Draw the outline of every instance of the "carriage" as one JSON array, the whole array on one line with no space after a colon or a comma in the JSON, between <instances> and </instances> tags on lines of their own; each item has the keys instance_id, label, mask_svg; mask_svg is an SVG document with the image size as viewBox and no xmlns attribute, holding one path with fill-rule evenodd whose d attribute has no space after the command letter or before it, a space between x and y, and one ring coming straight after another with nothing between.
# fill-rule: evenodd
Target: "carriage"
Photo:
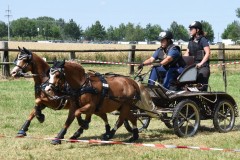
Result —
<instances>
[{"instance_id":1,"label":"carriage","mask_svg":"<svg viewBox=\"0 0 240 160\"><path fill-rule=\"evenodd\" d=\"M197 74L198 71L194 64L192 64L185 68L183 72L178 77L175 83L174 83L177 88L181 88L181 90L175 91L166 89L162 85L158 83L153 86L149 86L143 81L147 74L141 74L142 69L135 78L143 84L146 92L151 96L149 97L153 103L152 107L146 107L147 101L145 104L138 106L137 105L135 109L131 110L138 119L138 128L140 132L148 127L150 122L151 118L156 118L160 120L165 123L168 128L173 128L176 135L180 137L187 137L192 136L196 134L200 125L201 120L212 120L215 129L219 132L225 133L232 130L235 123L235 119L238 115L238 110L237 105L234 99L230 95L225 92L212 92L210 86L208 86L210 90L209 92L204 91L200 91L202 84L196 84ZM131 127L127 120L124 124L128 131L131 131Z\"/></svg>"}]
</instances>

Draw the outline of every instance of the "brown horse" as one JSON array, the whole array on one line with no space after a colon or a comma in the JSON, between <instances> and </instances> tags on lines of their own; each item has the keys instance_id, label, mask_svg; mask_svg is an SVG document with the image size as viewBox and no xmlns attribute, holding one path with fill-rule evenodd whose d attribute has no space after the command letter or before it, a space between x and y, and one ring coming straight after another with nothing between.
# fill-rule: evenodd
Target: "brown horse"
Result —
<instances>
[{"instance_id":1,"label":"brown horse","mask_svg":"<svg viewBox=\"0 0 240 160\"><path fill-rule=\"evenodd\" d=\"M39 121L40 123L44 122L45 118L44 114L42 114L42 110L46 107L48 107L55 110L65 109L69 109L70 107L70 103L65 96L60 96L63 95L61 93L57 95L62 97L56 99L47 95L44 90L48 83L48 77L47 72L49 72L50 68L50 66L40 57L28 50L23 47L23 49L19 48L20 53L18 55L15 61L16 66L12 69L11 74L14 77L18 77L24 75L24 73L30 71L32 74L35 84L35 103L36 105L33 110L24 124L18 132L18 136L26 136L26 132L28 129L33 118L36 117ZM91 119L91 115L86 115L86 120L82 120L80 116L77 120L80 126L81 126L74 134L71 138L71 139L75 139L79 137L83 132L83 129L88 129L88 124ZM104 120L106 127L106 133L110 132L110 127L108 123L107 115L105 114L97 114ZM66 83L63 87L66 91L68 87ZM52 144L60 143L60 141L53 141ZM69 126L64 126L65 129Z\"/></svg>"},{"instance_id":2,"label":"brown horse","mask_svg":"<svg viewBox=\"0 0 240 160\"><path fill-rule=\"evenodd\" d=\"M116 75L102 76L104 75L91 73L90 72L86 73L83 67L77 63L71 62L56 62L50 70L50 74L49 85L45 89L50 95L54 95L54 88L61 86L65 81L69 84L72 89L72 91L68 94L80 100L78 101L71 101L72 106L69 111L69 114L67 122L73 122L74 117L78 117L82 114L104 113L108 113L117 110L121 113L114 127L111 131L109 135L105 135L104 139L106 140L111 139L114 135L116 131L123 123L126 118L132 123L133 127L133 135L128 141L133 141L137 140L139 136L137 126L136 119L130 110L135 104L139 99L140 92L138 84L133 80L127 77ZM65 132L64 129L59 133ZM70 125L70 123L64 125Z\"/></svg>"}]
</instances>

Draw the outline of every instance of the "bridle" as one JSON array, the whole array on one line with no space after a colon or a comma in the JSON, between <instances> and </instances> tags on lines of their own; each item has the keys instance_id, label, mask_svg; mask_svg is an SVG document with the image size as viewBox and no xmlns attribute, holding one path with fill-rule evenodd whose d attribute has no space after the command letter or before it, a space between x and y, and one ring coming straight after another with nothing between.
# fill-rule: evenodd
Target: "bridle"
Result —
<instances>
[{"instance_id":1,"label":"bridle","mask_svg":"<svg viewBox=\"0 0 240 160\"><path fill-rule=\"evenodd\" d=\"M66 83L65 81L65 77L64 68L50 68L49 73L49 78L51 74L52 75L53 75L57 73L58 71L60 75L59 74L59 79L58 83L50 83L48 80L49 87L50 86L53 90L55 92L61 92L62 86L61 88L62 84L59 84L60 81L63 81L63 88L65 88Z\"/></svg>"},{"instance_id":2,"label":"bridle","mask_svg":"<svg viewBox=\"0 0 240 160\"><path fill-rule=\"evenodd\" d=\"M86 72L85 76L86 78L84 82L77 90L73 89L72 90L67 82L66 83L65 77L64 68L58 68L52 67L51 69L50 67L49 75L50 77L50 74L53 75L57 73L58 71L59 73L60 74L58 78L59 78L59 79L58 83L51 83L48 81L49 86L52 88L55 93L59 93L67 95L73 95L78 94L79 91L83 88L88 85L88 82L90 82L90 77ZM60 84L58 84L62 81L64 83Z\"/></svg>"},{"instance_id":3,"label":"bridle","mask_svg":"<svg viewBox=\"0 0 240 160\"><path fill-rule=\"evenodd\" d=\"M19 55L18 53L18 55L14 61L15 67L16 65L19 69L20 67L21 72L25 73L26 71L25 70L32 62L33 64L32 59L32 54L28 54L22 51ZM19 66L17 63L18 60L22 60L26 62L25 63L23 66Z\"/></svg>"}]
</instances>

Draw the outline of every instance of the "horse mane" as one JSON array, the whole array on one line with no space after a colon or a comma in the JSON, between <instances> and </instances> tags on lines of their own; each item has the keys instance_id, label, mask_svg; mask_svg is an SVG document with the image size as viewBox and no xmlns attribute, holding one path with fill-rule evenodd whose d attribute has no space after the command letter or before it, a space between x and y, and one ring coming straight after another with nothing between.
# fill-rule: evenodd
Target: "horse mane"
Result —
<instances>
[{"instance_id":1,"label":"horse mane","mask_svg":"<svg viewBox=\"0 0 240 160\"><path fill-rule=\"evenodd\" d=\"M85 70L80 63L76 63L78 62L72 60L64 62L66 61L64 60L62 61L55 61L53 64L52 68L64 68L65 65L69 65L74 68L78 68L83 70L85 73Z\"/></svg>"},{"instance_id":2,"label":"horse mane","mask_svg":"<svg viewBox=\"0 0 240 160\"><path fill-rule=\"evenodd\" d=\"M70 60L66 62L69 62L67 63L77 64L82 66L80 62L79 64L78 62L74 60Z\"/></svg>"}]
</instances>

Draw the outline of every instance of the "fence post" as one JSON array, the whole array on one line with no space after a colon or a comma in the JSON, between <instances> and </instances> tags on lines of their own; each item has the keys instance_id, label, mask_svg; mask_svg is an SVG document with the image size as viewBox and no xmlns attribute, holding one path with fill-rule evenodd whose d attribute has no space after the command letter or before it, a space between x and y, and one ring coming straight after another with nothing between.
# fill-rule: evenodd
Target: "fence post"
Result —
<instances>
[{"instance_id":1,"label":"fence post","mask_svg":"<svg viewBox=\"0 0 240 160\"><path fill-rule=\"evenodd\" d=\"M227 78L226 74L225 59L225 49L224 51L225 47L224 43L219 43L219 47L218 45L219 50L218 55L218 59L221 59L218 63L222 64L221 63L224 65L221 65L221 68L223 72L223 78L225 90L226 93L227 89Z\"/></svg>"},{"instance_id":2,"label":"fence post","mask_svg":"<svg viewBox=\"0 0 240 160\"><path fill-rule=\"evenodd\" d=\"M131 63L135 61L135 53L136 45L131 45L130 48L132 51L129 51L128 58L128 62ZM134 66L132 65L130 65L129 70L129 74L134 74Z\"/></svg>"},{"instance_id":3,"label":"fence post","mask_svg":"<svg viewBox=\"0 0 240 160\"><path fill-rule=\"evenodd\" d=\"M74 60L76 57L75 52L73 51L71 51L69 56L70 60Z\"/></svg>"},{"instance_id":4,"label":"fence post","mask_svg":"<svg viewBox=\"0 0 240 160\"><path fill-rule=\"evenodd\" d=\"M2 76L6 77L5 78L10 76L10 66L9 64L6 64L2 65ZM1 51L1 62L9 62L9 52L7 51ZM0 42L0 48L3 49L7 50L8 48L8 42Z\"/></svg>"}]
</instances>

